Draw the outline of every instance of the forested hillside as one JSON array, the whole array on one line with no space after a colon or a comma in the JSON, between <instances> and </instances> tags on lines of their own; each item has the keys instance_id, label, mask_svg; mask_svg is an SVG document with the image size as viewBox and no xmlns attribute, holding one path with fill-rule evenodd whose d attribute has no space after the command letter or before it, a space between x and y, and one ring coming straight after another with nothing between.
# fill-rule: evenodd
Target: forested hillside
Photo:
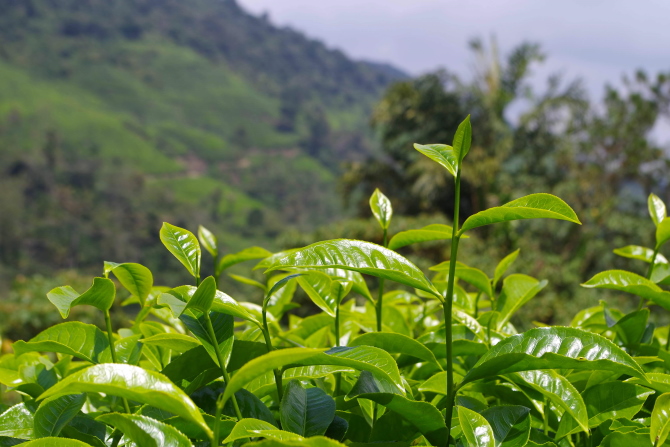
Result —
<instances>
[{"instance_id":1,"label":"forested hillside","mask_svg":"<svg viewBox=\"0 0 670 447\"><path fill-rule=\"evenodd\" d=\"M246 238L271 239L285 224L307 229L333 215L340 206L335 186L341 161L366 159L374 149L368 131L369 112L388 84L405 76L399 70L380 64L357 62L293 30L275 27L266 18L249 15L232 0L56 0L0 0L0 190L0 262L6 278L18 271L27 273L67 267L88 268L103 257L115 260L132 259L155 265L160 262L147 247L156 247L156 229L164 219L190 226L201 223L229 236L221 242L230 249L243 247Z\"/></svg>"}]
</instances>

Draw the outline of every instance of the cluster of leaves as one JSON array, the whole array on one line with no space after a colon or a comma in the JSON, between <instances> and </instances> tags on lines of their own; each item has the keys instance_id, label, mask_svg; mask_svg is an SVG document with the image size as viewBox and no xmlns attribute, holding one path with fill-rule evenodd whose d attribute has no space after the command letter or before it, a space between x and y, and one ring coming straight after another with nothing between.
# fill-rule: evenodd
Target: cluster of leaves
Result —
<instances>
[{"instance_id":1,"label":"cluster of leaves","mask_svg":"<svg viewBox=\"0 0 670 447\"><path fill-rule=\"evenodd\" d=\"M640 309L627 315L604 304L578 312L571 327L538 327L520 334L509 319L548 285L546 281L510 271L520 252L515 250L499 262L492 276L457 260L459 242L473 228L515 220L545 218L581 223L572 208L551 194L532 194L472 215L460 226L433 225L388 236L393 209L388 198L376 190L369 202L383 234L383 245L338 238L275 254L258 247L222 256L216 236L202 226L196 235L166 222L160 232L161 241L192 276L195 284L169 288L154 285L152 272L141 264L105 262L103 272L82 295L69 286L54 288L47 297L65 319L75 306L91 306L103 314L107 330L75 321L55 325L30 340L13 343L14 353L0 358L0 382L23 398L0 415L0 444L35 446L208 446L212 445L307 446L319 447L392 445L475 446L666 446L670 429L669 327L655 328L644 303L650 302L670 310L670 293L660 288L670 282L670 265L659 251L670 238L670 224L663 202L653 195L648 202L656 230L656 247L627 246L615 252L649 263L647 279L626 271L605 271L585 283L584 287L613 289L640 295ZM446 169L455 179L455 215L459 212L461 170L470 148L471 128L469 117L458 128L453 144L414 145L416 149ZM218 278L230 266L253 260L269 274L266 284L239 275L233 278L264 290L262 305L237 300L218 290ZM432 278L394 250L410 244L449 239L451 259L432 267ZM113 330L110 313L117 291L110 274L132 295L122 304L139 304L141 309L128 328ZM323 311L302 319L290 313L298 286ZM214 275L201 279L202 247L214 258ZM373 297L362 275L379 279L379 295ZM386 291L389 282L401 287Z\"/></svg>"}]
</instances>

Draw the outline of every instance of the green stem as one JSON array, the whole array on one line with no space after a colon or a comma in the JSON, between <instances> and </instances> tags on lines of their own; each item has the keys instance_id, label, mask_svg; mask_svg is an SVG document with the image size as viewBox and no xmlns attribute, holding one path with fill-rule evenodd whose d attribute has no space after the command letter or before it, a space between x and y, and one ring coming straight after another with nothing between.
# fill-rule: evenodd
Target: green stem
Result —
<instances>
[{"instance_id":1,"label":"green stem","mask_svg":"<svg viewBox=\"0 0 670 447\"><path fill-rule=\"evenodd\" d=\"M478 311L479 301L482 294L482 293L480 290L476 296L475 300L474 317L474 318L478 318Z\"/></svg>"},{"instance_id":2,"label":"green stem","mask_svg":"<svg viewBox=\"0 0 670 447\"><path fill-rule=\"evenodd\" d=\"M111 355L113 363L118 363L114 344L113 331L111 322L111 318L109 310L104 311L104 315L106 326L107 334L109 342ZM122 399L124 406L124 408L127 414L131 414L131 413L128 401L124 398Z\"/></svg>"},{"instance_id":3,"label":"green stem","mask_svg":"<svg viewBox=\"0 0 670 447\"><path fill-rule=\"evenodd\" d=\"M459 225L460 191L461 182L460 179L461 172L459 167L457 171L455 179L455 196L453 226L452 232L450 264L446 296L443 302L444 322L445 326L447 375L447 405L445 417L445 421L447 429L447 440L450 439L451 422L454 404L457 390L454 385L453 372L452 320L452 313L453 295L458 248L459 241L461 235L458 229Z\"/></svg>"},{"instance_id":4,"label":"green stem","mask_svg":"<svg viewBox=\"0 0 670 447\"><path fill-rule=\"evenodd\" d=\"M549 433L549 423L548 419L549 411L549 402L548 398L545 397L544 401L543 416L543 425L544 433L547 437Z\"/></svg>"},{"instance_id":5,"label":"green stem","mask_svg":"<svg viewBox=\"0 0 670 447\"><path fill-rule=\"evenodd\" d=\"M212 446L219 446L219 439L220 421L223 408L221 394L217 400L215 415L215 419L213 429Z\"/></svg>"},{"instance_id":6,"label":"green stem","mask_svg":"<svg viewBox=\"0 0 670 447\"><path fill-rule=\"evenodd\" d=\"M668 331L666 339L665 350L668 351L670 350L670 326L668 326Z\"/></svg>"},{"instance_id":7,"label":"green stem","mask_svg":"<svg viewBox=\"0 0 670 447\"><path fill-rule=\"evenodd\" d=\"M335 346L338 347L340 346L340 303L342 291L342 285L338 289L338 295L336 303L335 314ZM335 396L340 395L341 381L341 373L335 373Z\"/></svg>"},{"instance_id":8,"label":"green stem","mask_svg":"<svg viewBox=\"0 0 670 447\"><path fill-rule=\"evenodd\" d=\"M379 285L378 298L376 302L376 312L377 328L377 332L382 332L382 326L383 302L384 284L384 279L380 277L379 281ZM383 245L386 249L388 243L387 237L388 239L387 229L383 229Z\"/></svg>"},{"instance_id":9,"label":"green stem","mask_svg":"<svg viewBox=\"0 0 670 447\"><path fill-rule=\"evenodd\" d=\"M209 313L205 312L203 315L205 321L206 327L210 341L214 347L214 349L222 374L226 387L230 381L230 378L228 374L224 360L219 347L217 338L210 318ZM231 400L233 404L235 413L239 421L243 418L243 417L240 411L236 398L233 393Z\"/></svg>"},{"instance_id":10,"label":"green stem","mask_svg":"<svg viewBox=\"0 0 670 447\"><path fill-rule=\"evenodd\" d=\"M268 352L274 350L271 339L268 326L267 319L267 309L263 306L262 315L262 322L263 326L261 330L264 336L265 341ZM274 374L278 397L278 402L281 402L283 396L282 375L281 371L275 368L273 371Z\"/></svg>"},{"instance_id":11,"label":"green stem","mask_svg":"<svg viewBox=\"0 0 670 447\"><path fill-rule=\"evenodd\" d=\"M646 276L647 279L650 279L653 272L653 270L659 250L660 247L656 247L654 250L651 261L649 265L648 270Z\"/></svg>"}]
</instances>

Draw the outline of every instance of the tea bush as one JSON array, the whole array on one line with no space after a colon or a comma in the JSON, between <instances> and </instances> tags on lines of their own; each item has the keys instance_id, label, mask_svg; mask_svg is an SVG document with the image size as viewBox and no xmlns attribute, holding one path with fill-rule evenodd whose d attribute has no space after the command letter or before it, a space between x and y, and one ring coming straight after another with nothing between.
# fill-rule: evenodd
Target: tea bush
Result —
<instances>
[{"instance_id":1,"label":"tea bush","mask_svg":"<svg viewBox=\"0 0 670 447\"><path fill-rule=\"evenodd\" d=\"M370 199L371 211L379 223L383 244L341 239L318 242L305 247L273 254L257 246L232 254L219 253L216 235L200 226L197 237L187 230L165 223L160 231L161 241L193 277L193 284L172 288L154 286L152 272L141 264L105 262L102 275L82 294L68 286L54 288L47 296L64 319L77 305L98 309L105 322L105 330L75 320L52 326L30 340L13 343L13 353L0 357L0 381L10 392L4 400L21 399L0 414L0 445L53 446L198 446L247 444L266 446L407 446L411 445L504 447L539 446L663 446L670 435L670 328L655 328L648 304L670 310L670 263L659 251L670 238L670 224L664 203L653 194L648 201L657 241L653 248L631 245L614 250L616 254L649 264L646 277L622 270L603 271L584 283L583 287L612 289L640 296L639 309L626 315L605 303L578 311L570 327L538 327L519 334L510 318L547 286L547 281L511 271L520 251L512 252L498 263L492 275L457 260L459 243L474 228L512 220L542 218L565 220L565 225L581 223L571 208L559 198L548 194L532 194L470 216L459 226L460 178L472 137L469 117L459 127L451 146L441 144L415 145L416 149L446 169L455 178L454 227L438 224L391 234L391 202L377 189ZM218 280L228 267L250 261L268 274L266 283L236 274L230 277L263 290L263 304L239 301L218 290ZM450 240L451 259L430 268L431 278L394 250L413 243ZM121 305L139 304L141 310L127 328L113 328L110 313L118 290L109 275L132 294ZM299 287L322 312L302 318L295 315L293 297ZM214 275L201 279L202 248L212 256ZM371 294L363 274L378 278L378 295Z\"/></svg>"}]
</instances>

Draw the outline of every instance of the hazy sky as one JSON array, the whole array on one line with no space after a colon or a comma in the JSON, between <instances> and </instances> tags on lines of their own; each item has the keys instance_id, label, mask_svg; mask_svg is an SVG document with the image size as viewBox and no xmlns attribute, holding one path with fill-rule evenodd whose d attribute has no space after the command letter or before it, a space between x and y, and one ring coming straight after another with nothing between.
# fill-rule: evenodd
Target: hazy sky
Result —
<instances>
[{"instance_id":1,"label":"hazy sky","mask_svg":"<svg viewBox=\"0 0 670 447\"><path fill-rule=\"evenodd\" d=\"M542 68L536 71L535 79L545 78L548 73L561 71L569 78L582 77L593 99L600 98L605 82L617 83L623 74L630 74L641 67L652 73L670 69L670 0L627 1L611 0L496 0L480 1L418 0L238 0L241 5L254 13L268 12L272 22L278 25L288 25L343 51L354 58L389 62L412 74L419 74L442 66L465 76L469 73L474 62L466 42L477 36L487 39L495 33L503 53L524 40L540 43L548 57Z\"/></svg>"}]
</instances>

